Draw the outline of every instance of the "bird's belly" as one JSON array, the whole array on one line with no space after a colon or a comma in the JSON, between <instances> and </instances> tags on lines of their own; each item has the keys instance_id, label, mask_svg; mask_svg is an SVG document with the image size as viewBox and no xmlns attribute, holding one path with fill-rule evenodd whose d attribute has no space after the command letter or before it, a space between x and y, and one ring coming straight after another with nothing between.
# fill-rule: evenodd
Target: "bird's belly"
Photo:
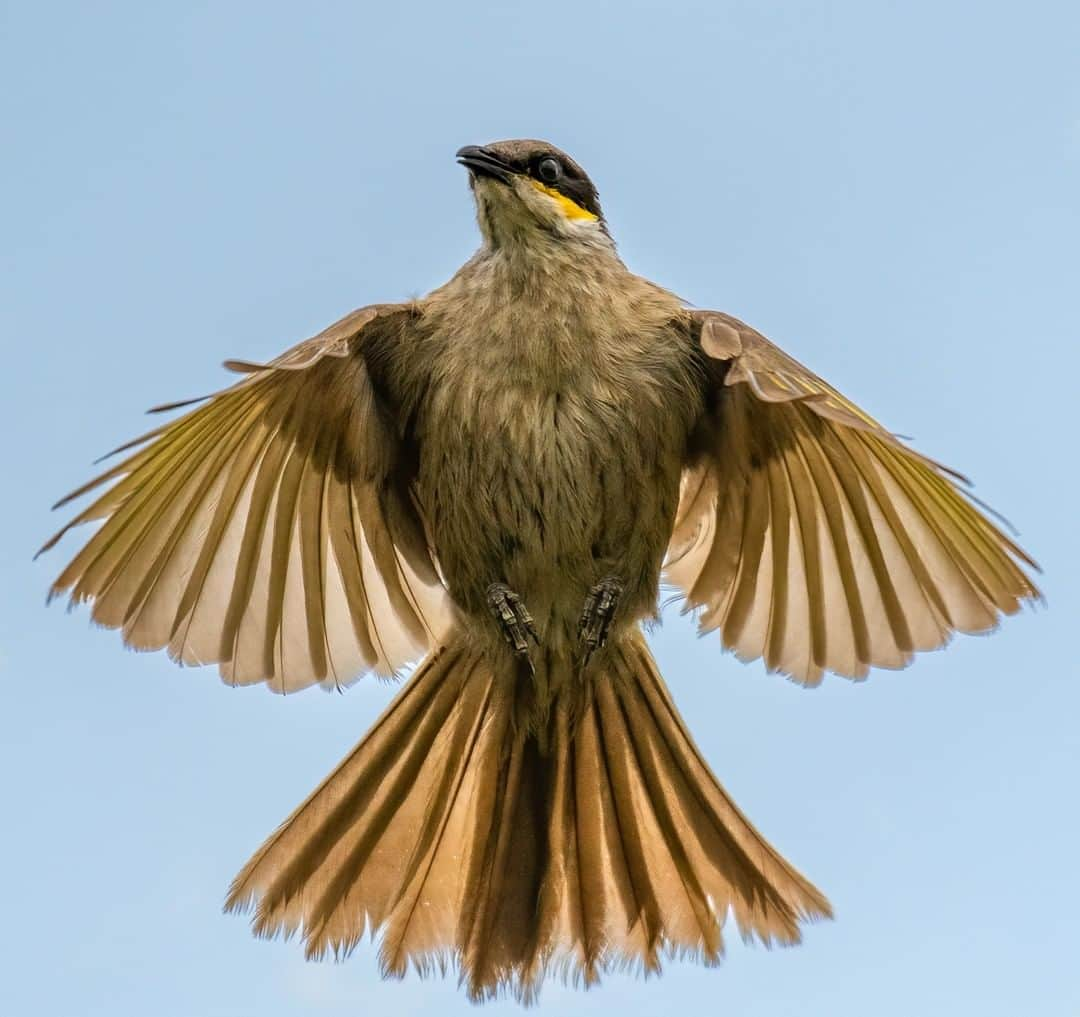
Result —
<instances>
[{"instance_id":1,"label":"bird's belly","mask_svg":"<svg viewBox=\"0 0 1080 1017\"><path fill-rule=\"evenodd\" d=\"M486 622L485 592L492 582L503 582L521 595L537 622L552 635L573 628L590 587L611 575L623 582L629 614L639 617L654 610L660 566L677 501L680 454L683 438L658 410L597 397L596 391L505 386L482 393L468 407L448 398L430 414L420 472L420 490L439 560L451 594L465 613Z\"/></svg>"}]
</instances>

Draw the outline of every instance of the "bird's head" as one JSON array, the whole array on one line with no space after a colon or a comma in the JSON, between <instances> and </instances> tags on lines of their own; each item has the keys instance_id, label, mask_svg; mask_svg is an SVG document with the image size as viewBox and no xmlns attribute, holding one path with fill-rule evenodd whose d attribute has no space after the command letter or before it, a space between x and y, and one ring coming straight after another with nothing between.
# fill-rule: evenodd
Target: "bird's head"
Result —
<instances>
[{"instance_id":1,"label":"bird's head","mask_svg":"<svg viewBox=\"0 0 1080 1017\"><path fill-rule=\"evenodd\" d=\"M548 143L535 140L507 140L480 146L465 146L457 152L458 162L468 168L481 230L488 244L495 247L529 243L532 238L553 238L611 246L596 189L582 168L566 154Z\"/></svg>"}]
</instances>

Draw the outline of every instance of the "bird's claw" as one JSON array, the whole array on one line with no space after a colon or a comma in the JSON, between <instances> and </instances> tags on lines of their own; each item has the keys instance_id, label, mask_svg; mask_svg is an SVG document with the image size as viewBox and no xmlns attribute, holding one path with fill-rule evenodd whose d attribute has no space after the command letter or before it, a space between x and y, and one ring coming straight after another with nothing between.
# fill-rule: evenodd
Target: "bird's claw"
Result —
<instances>
[{"instance_id":1,"label":"bird's claw","mask_svg":"<svg viewBox=\"0 0 1080 1017\"><path fill-rule=\"evenodd\" d=\"M530 637L538 646L540 641L534 622L521 597L505 584L496 582L491 584L486 591L487 602L495 618L499 622L505 640L519 659L528 659Z\"/></svg>"},{"instance_id":2,"label":"bird's claw","mask_svg":"<svg viewBox=\"0 0 1080 1017\"><path fill-rule=\"evenodd\" d=\"M606 643L612 621L617 610L624 588L622 581L616 577L610 576L593 586L588 595L578 624L578 637L583 642L585 649L583 664L587 663L592 654L602 647Z\"/></svg>"}]
</instances>

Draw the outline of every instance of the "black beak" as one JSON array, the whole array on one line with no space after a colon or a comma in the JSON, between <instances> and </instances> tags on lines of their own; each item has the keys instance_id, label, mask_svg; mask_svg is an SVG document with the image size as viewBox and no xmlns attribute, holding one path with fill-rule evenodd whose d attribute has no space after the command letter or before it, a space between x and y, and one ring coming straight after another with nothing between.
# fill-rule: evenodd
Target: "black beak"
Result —
<instances>
[{"instance_id":1,"label":"black beak","mask_svg":"<svg viewBox=\"0 0 1080 1017\"><path fill-rule=\"evenodd\" d=\"M511 184L513 169L482 146L469 146L462 147L456 154L457 162L466 167L476 176L487 176L498 180L505 184Z\"/></svg>"}]
</instances>

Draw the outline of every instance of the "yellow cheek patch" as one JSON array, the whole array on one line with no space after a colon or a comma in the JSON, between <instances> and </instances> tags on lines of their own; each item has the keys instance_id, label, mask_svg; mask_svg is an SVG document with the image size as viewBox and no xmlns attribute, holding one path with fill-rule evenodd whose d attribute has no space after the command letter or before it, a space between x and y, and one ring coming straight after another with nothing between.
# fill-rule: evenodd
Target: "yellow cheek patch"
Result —
<instances>
[{"instance_id":1,"label":"yellow cheek patch","mask_svg":"<svg viewBox=\"0 0 1080 1017\"><path fill-rule=\"evenodd\" d=\"M538 190L554 199L560 206L565 216L570 219L590 221L596 221L598 217L555 189L535 180L530 179L529 183Z\"/></svg>"}]
</instances>

